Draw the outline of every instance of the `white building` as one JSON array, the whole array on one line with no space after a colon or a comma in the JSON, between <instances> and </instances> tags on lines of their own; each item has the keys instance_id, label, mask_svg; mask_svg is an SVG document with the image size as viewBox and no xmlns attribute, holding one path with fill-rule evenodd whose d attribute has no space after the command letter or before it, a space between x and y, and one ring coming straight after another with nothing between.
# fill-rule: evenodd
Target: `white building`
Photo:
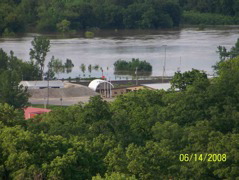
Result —
<instances>
[{"instance_id":1,"label":"white building","mask_svg":"<svg viewBox=\"0 0 239 180\"><path fill-rule=\"evenodd\" d=\"M91 81L89 85L88 86L88 87L96 92L100 93L102 96L107 97L111 97L112 93L111 95L111 89L114 88L113 83L112 85L109 81L98 79L94 79L96 80Z\"/></svg>"},{"instance_id":2,"label":"white building","mask_svg":"<svg viewBox=\"0 0 239 180\"><path fill-rule=\"evenodd\" d=\"M52 88L64 88L64 84L63 82L58 80L53 80L55 81L22 81L21 80L20 85L24 85L23 86L28 88L29 89L40 89L49 88L47 87Z\"/></svg>"}]
</instances>

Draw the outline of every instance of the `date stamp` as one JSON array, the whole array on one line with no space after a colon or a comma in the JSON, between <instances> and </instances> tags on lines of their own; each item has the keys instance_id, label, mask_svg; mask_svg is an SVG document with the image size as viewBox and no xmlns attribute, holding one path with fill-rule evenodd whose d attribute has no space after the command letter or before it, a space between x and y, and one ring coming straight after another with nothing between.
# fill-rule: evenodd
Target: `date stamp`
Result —
<instances>
[{"instance_id":1,"label":"date stamp","mask_svg":"<svg viewBox=\"0 0 239 180\"><path fill-rule=\"evenodd\" d=\"M179 160L182 162L189 162L193 161L198 162L196 161L205 162L226 162L227 158L227 155L225 154L214 154L206 153L204 154L180 154L179 156Z\"/></svg>"}]
</instances>

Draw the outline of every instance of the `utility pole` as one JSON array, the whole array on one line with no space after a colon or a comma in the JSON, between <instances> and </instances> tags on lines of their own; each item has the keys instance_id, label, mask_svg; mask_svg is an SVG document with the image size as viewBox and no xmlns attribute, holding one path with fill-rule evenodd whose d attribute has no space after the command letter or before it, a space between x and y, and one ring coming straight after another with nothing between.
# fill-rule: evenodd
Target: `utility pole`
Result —
<instances>
[{"instance_id":1,"label":"utility pole","mask_svg":"<svg viewBox=\"0 0 239 180\"><path fill-rule=\"evenodd\" d=\"M63 97L62 99L62 97L60 98L61 106L62 106Z\"/></svg>"},{"instance_id":2,"label":"utility pole","mask_svg":"<svg viewBox=\"0 0 239 180\"><path fill-rule=\"evenodd\" d=\"M110 84L110 88L109 95L110 99L112 97L111 86L111 79L109 78Z\"/></svg>"},{"instance_id":3,"label":"utility pole","mask_svg":"<svg viewBox=\"0 0 239 180\"><path fill-rule=\"evenodd\" d=\"M44 107L46 110L46 97L44 97Z\"/></svg>"},{"instance_id":4,"label":"utility pole","mask_svg":"<svg viewBox=\"0 0 239 180\"><path fill-rule=\"evenodd\" d=\"M177 72L181 72L181 55L180 58L180 62L179 66L177 70Z\"/></svg>"},{"instance_id":5,"label":"utility pole","mask_svg":"<svg viewBox=\"0 0 239 180\"><path fill-rule=\"evenodd\" d=\"M48 78L47 82L48 80L47 91L47 101L46 108L48 106L49 102L49 76L48 74Z\"/></svg>"},{"instance_id":6,"label":"utility pole","mask_svg":"<svg viewBox=\"0 0 239 180\"><path fill-rule=\"evenodd\" d=\"M166 51L167 45L163 45L163 46L165 49L164 63L163 68L162 82L163 84L164 81L165 72L166 64Z\"/></svg>"},{"instance_id":7,"label":"utility pole","mask_svg":"<svg viewBox=\"0 0 239 180\"><path fill-rule=\"evenodd\" d=\"M109 84L108 80L108 76L106 79L106 98L108 98L108 82Z\"/></svg>"},{"instance_id":8,"label":"utility pole","mask_svg":"<svg viewBox=\"0 0 239 180\"><path fill-rule=\"evenodd\" d=\"M107 75L106 78L107 82L106 86L107 84L106 89L106 98L110 97L109 96L109 79L108 75L109 77L108 73L109 67L107 65Z\"/></svg>"},{"instance_id":9,"label":"utility pole","mask_svg":"<svg viewBox=\"0 0 239 180\"><path fill-rule=\"evenodd\" d=\"M50 71L48 67L47 80L47 99L46 108L48 106L49 102L49 75L50 77L49 72L50 74L49 70Z\"/></svg>"},{"instance_id":10,"label":"utility pole","mask_svg":"<svg viewBox=\"0 0 239 180\"><path fill-rule=\"evenodd\" d=\"M137 77L138 71L138 67L136 67L136 72L135 70L136 78L136 85L138 85L138 75Z\"/></svg>"}]
</instances>

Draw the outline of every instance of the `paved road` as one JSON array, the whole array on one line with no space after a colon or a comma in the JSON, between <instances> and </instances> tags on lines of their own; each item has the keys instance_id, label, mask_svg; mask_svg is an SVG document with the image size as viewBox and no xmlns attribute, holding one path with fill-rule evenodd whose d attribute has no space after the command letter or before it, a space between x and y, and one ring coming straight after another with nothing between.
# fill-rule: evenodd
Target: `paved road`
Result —
<instances>
[{"instance_id":1,"label":"paved road","mask_svg":"<svg viewBox=\"0 0 239 180\"><path fill-rule=\"evenodd\" d=\"M64 98L62 99L62 103L60 99L61 98L49 98L49 104L54 105L59 105L68 106L76 104L80 103L78 102L87 103L89 101L90 97L91 96L84 96L82 97L78 97ZM29 101L31 104L44 104L46 103L46 99L38 98L30 98ZM109 102L113 101L115 99L111 98L113 99L105 99L105 98L103 99Z\"/></svg>"}]
</instances>

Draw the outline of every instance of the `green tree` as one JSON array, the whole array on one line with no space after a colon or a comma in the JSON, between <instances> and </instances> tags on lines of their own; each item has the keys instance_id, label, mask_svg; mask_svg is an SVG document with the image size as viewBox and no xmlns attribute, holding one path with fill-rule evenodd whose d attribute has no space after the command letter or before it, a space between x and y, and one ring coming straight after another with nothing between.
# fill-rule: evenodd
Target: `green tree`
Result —
<instances>
[{"instance_id":1,"label":"green tree","mask_svg":"<svg viewBox=\"0 0 239 180\"><path fill-rule=\"evenodd\" d=\"M208 89L208 94L210 98L210 102L215 104L214 106L210 108L210 112L211 120L214 125L215 128L220 131L224 133L231 132L238 132L237 123L238 112L237 107L238 98L237 97L238 91L238 87L237 89L239 83L238 81L239 73L238 75L239 61L239 57L232 59L228 59L228 60L220 63L218 69L218 75L219 77L214 79L211 86Z\"/></svg>"},{"instance_id":2,"label":"green tree","mask_svg":"<svg viewBox=\"0 0 239 180\"><path fill-rule=\"evenodd\" d=\"M51 31L52 32L56 31L56 24L62 21L63 19L63 14L65 9L65 5L64 1L50 0L51 1L39 0L37 7L37 12L38 18L36 22L37 26L37 30L44 31L42 32L47 32Z\"/></svg>"},{"instance_id":3,"label":"green tree","mask_svg":"<svg viewBox=\"0 0 239 180\"><path fill-rule=\"evenodd\" d=\"M12 52L11 50L10 55L8 58L8 69L13 71L14 70L18 72L22 80L37 80L41 79L40 72L40 70L38 66L33 63L35 62L31 61L28 61L24 62L20 59L19 59L15 56L14 55L13 50Z\"/></svg>"},{"instance_id":4,"label":"green tree","mask_svg":"<svg viewBox=\"0 0 239 180\"><path fill-rule=\"evenodd\" d=\"M61 21L62 22L57 23L56 27L57 25L57 30L60 32L65 33L70 31L70 23L71 25L70 21L69 21L65 19Z\"/></svg>"},{"instance_id":5,"label":"green tree","mask_svg":"<svg viewBox=\"0 0 239 180\"><path fill-rule=\"evenodd\" d=\"M220 59L222 61L227 60L225 59L229 58L230 54L225 47L221 46L218 46L218 50L217 53L219 53Z\"/></svg>"},{"instance_id":6,"label":"green tree","mask_svg":"<svg viewBox=\"0 0 239 180\"><path fill-rule=\"evenodd\" d=\"M111 123L114 128L114 132L117 138L122 144L123 146L127 146L128 144L133 143L143 145L145 140L150 140L152 137L151 127L160 119L159 114L161 111L161 106L163 105L162 98L164 92L158 91L144 90L140 90L140 91L128 93L126 95L117 97L117 98L111 105L111 110L113 114Z\"/></svg>"},{"instance_id":7,"label":"green tree","mask_svg":"<svg viewBox=\"0 0 239 180\"><path fill-rule=\"evenodd\" d=\"M16 56L15 57L13 51L10 51L10 56L6 55L8 54L1 49L0 50L0 66L1 64L0 72L3 71L7 70L14 71L14 70L18 72L19 77L23 80L37 80L41 78L40 75L40 71L38 67L31 61L27 61L23 62L20 58L19 60Z\"/></svg>"},{"instance_id":8,"label":"green tree","mask_svg":"<svg viewBox=\"0 0 239 180\"><path fill-rule=\"evenodd\" d=\"M134 74L135 72L136 67L137 69L137 71L142 74L147 73L145 74L150 74L152 71L152 65L146 61L145 60L141 60L133 58L132 59L132 60L128 62L125 60L117 60L114 64L115 73L125 73Z\"/></svg>"},{"instance_id":9,"label":"green tree","mask_svg":"<svg viewBox=\"0 0 239 180\"><path fill-rule=\"evenodd\" d=\"M209 140L207 151L214 152L219 154L219 152L223 152L225 159L226 160L222 163L214 164L208 163L207 167L211 169L212 169L214 175L219 178L230 179L234 179L238 177L239 176L238 172L239 168L238 161L238 154L239 156L238 150L238 146L237 148L238 143L237 139L239 138L239 134L238 133L232 134L226 134L224 135L220 133L215 133L215 135L211 134Z\"/></svg>"},{"instance_id":10,"label":"green tree","mask_svg":"<svg viewBox=\"0 0 239 180\"><path fill-rule=\"evenodd\" d=\"M97 71L99 70L99 65L94 65L93 68L96 72Z\"/></svg>"},{"instance_id":11,"label":"green tree","mask_svg":"<svg viewBox=\"0 0 239 180\"><path fill-rule=\"evenodd\" d=\"M88 138L92 138L97 136L101 134L109 134L114 131L110 121L112 115L110 111L109 104L105 101L99 96L93 96L95 97L91 97L89 103L84 106L84 111L83 111L81 116L83 120L87 125L89 128L88 133Z\"/></svg>"},{"instance_id":12,"label":"green tree","mask_svg":"<svg viewBox=\"0 0 239 180\"><path fill-rule=\"evenodd\" d=\"M40 68L33 63L35 62L24 62L22 63L21 64L20 72L22 75L22 80L28 81L39 80L41 79Z\"/></svg>"},{"instance_id":13,"label":"green tree","mask_svg":"<svg viewBox=\"0 0 239 180\"><path fill-rule=\"evenodd\" d=\"M0 51L0 71L3 71L8 69L8 63L9 61L7 53L1 48Z\"/></svg>"},{"instance_id":14,"label":"green tree","mask_svg":"<svg viewBox=\"0 0 239 180\"><path fill-rule=\"evenodd\" d=\"M66 59L66 61L64 65L65 65L66 73L70 73L72 70L74 66L74 64L73 64L71 59Z\"/></svg>"},{"instance_id":15,"label":"green tree","mask_svg":"<svg viewBox=\"0 0 239 180\"><path fill-rule=\"evenodd\" d=\"M55 72L53 70L53 66L52 61L49 61L47 66L48 68L47 72L43 75L45 75L45 79L50 80L56 79L55 76Z\"/></svg>"},{"instance_id":16,"label":"green tree","mask_svg":"<svg viewBox=\"0 0 239 180\"><path fill-rule=\"evenodd\" d=\"M122 173L116 173L114 172L110 174L106 173L104 177L102 177L99 175L92 177L92 180L138 180L134 177L136 176L129 176Z\"/></svg>"},{"instance_id":17,"label":"green tree","mask_svg":"<svg viewBox=\"0 0 239 180\"><path fill-rule=\"evenodd\" d=\"M91 64L88 66L89 78L91 75L92 69L92 65Z\"/></svg>"},{"instance_id":18,"label":"green tree","mask_svg":"<svg viewBox=\"0 0 239 180\"><path fill-rule=\"evenodd\" d=\"M7 103L15 108L21 108L25 107L28 103L29 94L28 93L26 88L25 88L21 85L19 85L20 81L20 78L17 72L15 71L11 71L7 70L0 74L0 103Z\"/></svg>"},{"instance_id":19,"label":"green tree","mask_svg":"<svg viewBox=\"0 0 239 180\"><path fill-rule=\"evenodd\" d=\"M183 73L179 72L176 72L172 80L171 81L172 88L178 88L180 90L184 90L186 89L188 85L192 85L197 82L200 81L208 81L207 76L205 72L194 69L191 70L193 71L188 71Z\"/></svg>"},{"instance_id":20,"label":"green tree","mask_svg":"<svg viewBox=\"0 0 239 180\"><path fill-rule=\"evenodd\" d=\"M231 59L237 57L239 54L239 39L238 37L236 44L235 42L235 46L233 46L229 52L226 48L227 47L222 46L218 46L217 48L217 50L218 48L217 53L219 53L219 55L220 61L218 62L213 66L212 66L216 72L216 74L219 68L220 64L221 63L229 59Z\"/></svg>"},{"instance_id":21,"label":"green tree","mask_svg":"<svg viewBox=\"0 0 239 180\"><path fill-rule=\"evenodd\" d=\"M182 17L181 9L179 5L179 4L174 1L166 1L166 2L163 7L164 12L165 12L169 15L172 20L173 24L172 26L177 26L175 27L179 26L179 25L181 21L181 15Z\"/></svg>"},{"instance_id":22,"label":"green tree","mask_svg":"<svg viewBox=\"0 0 239 180\"><path fill-rule=\"evenodd\" d=\"M93 5L91 2L87 1L88 2L82 1L73 1L68 3L67 2L66 7L67 7L64 14L65 18L71 22L71 24L72 28L77 30L80 29L86 29L91 27L95 27L96 18L93 10Z\"/></svg>"},{"instance_id":23,"label":"green tree","mask_svg":"<svg viewBox=\"0 0 239 180\"><path fill-rule=\"evenodd\" d=\"M166 140L170 142L171 143L171 147L175 150L181 149L184 145L182 140L184 133L184 129L177 124L178 123L173 123L169 121L165 121L164 123L157 122L152 128L153 137L157 142L166 141Z\"/></svg>"},{"instance_id":24,"label":"green tree","mask_svg":"<svg viewBox=\"0 0 239 180\"><path fill-rule=\"evenodd\" d=\"M7 104L0 104L0 121L3 125L11 127L10 126L22 125L20 126L22 126L26 124L26 122L23 115L23 111L15 109L14 108L14 107Z\"/></svg>"},{"instance_id":25,"label":"green tree","mask_svg":"<svg viewBox=\"0 0 239 180\"><path fill-rule=\"evenodd\" d=\"M85 64L82 63L80 67L80 68L82 72L84 77L85 77L85 74L86 68Z\"/></svg>"},{"instance_id":26,"label":"green tree","mask_svg":"<svg viewBox=\"0 0 239 180\"><path fill-rule=\"evenodd\" d=\"M64 73L65 71L65 67L62 62L63 61L59 59L55 59L55 58L56 57L52 56L51 60L48 65L49 65L49 67L52 71L58 75L58 79L59 79L59 75L60 73Z\"/></svg>"},{"instance_id":27,"label":"green tree","mask_svg":"<svg viewBox=\"0 0 239 180\"><path fill-rule=\"evenodd\" d=\"M235 42L235 46L232 47L230 53L230 58L234 58L238 56L239 56L239 39L238 37L236 44Z\"/></svg>"},{"instance_id":28,"label":"green tree","mask_svg":"<svg viewBox=\"0 0 239 180\"><path fill-rule=\"evenodd\" d=\"M0 148L1 150L0 155L1 159L0 160L0 176L3 180L4 178L19 179L83 179L90 179L92 175L97 175L94 172L94 167L93 158L89 152L87 152L84 146L84 142L80 142L78 138L67 139L60 136L52 136L44 133L36 134L24 130L18 126L13 127L5 127L1 129L0 134Z\"/></svg>"},{"instance_id":29,"label":"green tree","mask_svg":"<svg viewBox=\"0 0 239 180\"><path fill-rule=\"evenodd\" d=\"M142 14L149 8L146 4L142 3L135 3L130 5L125 9L124 16L124 26L129 29L137 28L137 29L141 28ZM143 26L142 28L144 28Z\"/></svg>"},{"instance_id":30,"label":"green tree","mask_svg":"<svg viewBox=\"0 0 239 180\"><path fill-rule=\"evenodd\" d=\"M32 48L30 48L30 58L31 60L35 60L35 64L38 66L39 66L41 74L42 80L43 78L45 64L45 60L48 52L49 52L50 48L50 40L45 37L41 36L38 37L35 37L33 41L31 42L32 46Z\"/></svg>"}]
</instances>

